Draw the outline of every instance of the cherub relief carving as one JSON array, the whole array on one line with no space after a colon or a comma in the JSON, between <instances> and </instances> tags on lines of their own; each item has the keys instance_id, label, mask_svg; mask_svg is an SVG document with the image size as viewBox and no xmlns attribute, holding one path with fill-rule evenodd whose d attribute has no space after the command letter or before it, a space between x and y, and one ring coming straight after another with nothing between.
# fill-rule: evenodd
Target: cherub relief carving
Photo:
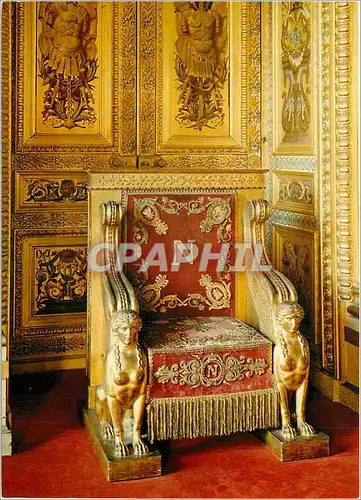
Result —
<instances>
[{"instance_id":1,"label":"cherub relief carving","mask_svg":"<svg viewBox=\"0 0 361 500\"><path fill-rule=\"evenodd\" d=\"M180 124L200 130L204 127L214 128L222 124L224 119L222 90L228 75L228 70L226 56L226 44L227 40L226 25L226 18L212 8L214 2L202 1L194 2L174 2L175 7L178 38L176 42L176 51L175 68L178 79L181 83L179 90L178 111L176 118Z\"/></svg>"},{"instance_id":2,"label":"cherub relief carving","mask_svg":"<svg viewBox=\"0 0 361 500\"><path fill-rule=\"evenodd\" d=\"M133 455L143 455L148 453L148 449L141 437L141 428L143 420L145 405L145 394L147 382L147 356L138 341L138 334L142 327L142 321L138 314L133 311L127 310L114 313L111 322L108 343L108 348L105 361L103 385L97 388L97 395L96 408L102 439L110 439L115 436L115 454L119 456L125 456L129 454L129 450L125 440L126 414L129 410L133 410Z\"/></svg>"},{"instance_id":3,"label":"cherub relief carving","mask_svg":"<svg viewBox=\"0 0 361 500\"><path fill-rule=\"evenodd\" d=\"M65 127L69 129L76 127L85 127L93 125L96 120L95 112L93 107L94 101L93 93L94 87L91 83L96 77L97 65L96 55L97 49L95 42L97 35L97 2L48 2L40 4L38 17L42 24L42 29L38 42L41 54L40 67L40 76L43 80L43 84L48 86L44 96L43 121L51 123L54 128Z\"/></svg>"},{"instance_id":4,"label":"cherub relief carving","mask_svg":"<svg viewBox=\"0 0 361 500\"><path fill-rule=\"evenodd\" d=\"M313 427L306 422L305 409L306 411L307 388L310 365L310 356L308 343L304 336L300 333L299 328L301 322L304 314L303 309L298 303L288 302L283 302L278 307L276 311L276 320L278 328L278 339L274 351L274 370L276 381L280 396L280 401L283 437L287 440L293 439L297 436L297 432L291 423L290 400L295 393L296 403L296 407L297 429L301 435L308 436L315 434Z\"/></svg>"}]
</instances>

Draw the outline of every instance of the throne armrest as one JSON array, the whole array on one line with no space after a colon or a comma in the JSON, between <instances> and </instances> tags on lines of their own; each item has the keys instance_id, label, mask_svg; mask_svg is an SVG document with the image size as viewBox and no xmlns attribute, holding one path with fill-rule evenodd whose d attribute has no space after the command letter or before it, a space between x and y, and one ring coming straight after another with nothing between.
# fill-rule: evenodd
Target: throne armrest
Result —
<instances>
[{"instance_id":1,"label":"throne armrest","mask_svg":"<svg viewBox=\"0 0 361 500\"><path fill-rule=\"evenodd\" d=\"M104 308L106 317L108 324L114 312L118 312L124 310L132 310L139 314L139 304L134 289L125 275L123 271L123 264L119 258L119 248L121 241L121 226L124 214L120 203L109 201L100 205L101 215L101 221L103 229L103 241L105 245L104 252L104 263L107 269L102 278L102 287Z\"/></svg>"},{"instance_id":2,"label":"throne armrest","mask_svg":"<svg viewBox=\"0 0 361 500\"><path fill-rule=\"evenodd\" d=\"M265 235L266 223L269 217L269 205L266 200L258 199L248 201L245 207L244 219L245 241L250 242L253 255L259 255L257 260L260 265L260 269L252 269L252 266L247 266L247 278L248 286L255 308L259 321L259 330L275 344L277 339L275 320L275 312L278 305L284 301L298 302L298 298L297 293L293 285L285 275L274 269L270 258L267 254L265 247ZM264 266L268 270L262 270Z\"/></svg>"}]
</instances>

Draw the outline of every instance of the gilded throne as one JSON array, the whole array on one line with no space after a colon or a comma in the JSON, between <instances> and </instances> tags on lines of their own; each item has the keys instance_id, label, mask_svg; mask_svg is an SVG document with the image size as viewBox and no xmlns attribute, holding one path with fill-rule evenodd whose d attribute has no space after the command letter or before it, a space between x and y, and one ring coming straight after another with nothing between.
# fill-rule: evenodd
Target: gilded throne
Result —
<instances>
[{"instance_id":1,"label":"gilded throne","mask_svg":"<svg viewBox=\"0 0 361 500\"><path fill-rule=\"evenodd\" d=\"M277 341L276 309L281 302L297 302L296 291L288 279L273 268L264 248L265 224L268 218L268 206L265 200L248 200L243 216L237 190L205 189L194 190L157 190L125 189L111 192L110 201L104 202L104 190L98 198L93 192L92 211L101 209L101 223L91 231L93 242L106 244L104 261L106 272L102 274L104 315L101 305L94 306L91 317L99 321L98 313L105 318L121 311L132 310L139 314L144 324L139 337L147 358L147 384L144 399L148 441L226 435L234 432L273 428L279 426L279 395L273 376L272 361L273 343ZM101 378L100 359L106 356L106 332L109 326L104 326L103 338L92 331L90 361L94 367L95 357L99 366L90 373L90 407L96 405L92 390ZM247 286L255 314L247 315L251 320L245 323L246 315ZM91 287L100 283L100 276L93 277ZM238 243L248 242L250 251L244 247Z\"/></svg>"}]
</instances>

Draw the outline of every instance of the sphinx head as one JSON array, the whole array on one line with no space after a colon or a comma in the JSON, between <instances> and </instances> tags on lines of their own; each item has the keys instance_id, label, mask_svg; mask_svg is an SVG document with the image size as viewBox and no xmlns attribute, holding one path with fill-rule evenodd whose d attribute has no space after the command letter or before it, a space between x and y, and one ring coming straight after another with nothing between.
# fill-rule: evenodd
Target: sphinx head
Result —
<instances>
[{"instance_id":1,"label":"sphinx head","mask_svg":"<svg viewBox=\"0 0 361 500\"><path fill-rule=\"evenodd\" d=\"M298 331L300 324L304 316L304 311L302 307L296 302L283 302L277 307L276 312L276 319L277 325L286 331L290 333L294 333Z\"/></svg>"},{"instance_id":2,"label":"sphinx head","mask_svg":"<svg viewBox=\"0 0 361 500\"><path fill-rule=\"evenodd\" d=\"M142 327L142 321L139 315L135 311L129 310L125 310L123 311L115 312L112 318L111 323L111 341L121 341L124 345L129 346L136 344L138 341L138 334Z\"/></svg>"}]
</instances>

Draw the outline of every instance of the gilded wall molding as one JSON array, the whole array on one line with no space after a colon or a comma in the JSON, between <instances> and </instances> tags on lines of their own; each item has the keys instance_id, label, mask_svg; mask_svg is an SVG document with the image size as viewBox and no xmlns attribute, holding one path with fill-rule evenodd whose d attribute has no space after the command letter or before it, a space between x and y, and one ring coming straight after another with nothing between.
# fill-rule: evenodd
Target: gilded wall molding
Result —
<instances>
[{"instance_id":1,"label":"gilded wall molding","mask_svg":"<svg viewBox=\"0 0 361 500\"><path fill-rule=\"evenodd\" d=\"M136 158L132 157L115 154L62 154L34 153L17 153L13 155L12 161L13 169L18 170L49 170L49 167L54 170L58 170L113 171L113 169L123 169L136 168Z\"/></svg>"},{"instance_id":2,"label":"gilded wall molding","mask_svg":"<svg viewBox=\"0 0 361 500\"><path fill-rule=\"evenodd\" d=\"M310 231L318 231L318 221L316 217L310 215L306 215L297 213L278 210L273 209L270 215L270 218L272 225L276 225L307 230Z\"/></svg>"},{"instance_id":3,"label":"gilded wall molding","mask_svg":"<svg viewBox=\"0 0 361 500\"><path fill-rule=\"evenodd\" d=\"M321 294L323 298L321 302L322 346L322 366L331 373L335 371L334 343L335 333L337 329L337 310L334 306L334 284L333 280L334 270L332 256L334 251L333 242L333 226L332 222L333 200L333 186L331 168L332 155L331 148L331 110L333 95L331 88L332 82L331 72L333 56L333 25L334 21L333 10L333 4L324 1L321 6L321 89L321 101L323 124L321 128L320 193L322 219L321 220L320 242L321 252L320 260L321 264Z\"/></svg>"},{"instance_id":4,"label":"gilded wall molding","mask_svg":"<svg viewBox=\"0 0 361 500\"><path fill-rule=\"evenodd\" d=\"M306 171L315 172L318 166L317 156L275 156L272 160L271 170L275 170L298 171Z\"/></svg>"},{"instance_id":5,"label":"gilded wall molding","mask_svg":"<svg viewBox=\"0 0 361 500\"><path fill-rule=\"evenodd\" d=\"M156 68L154 63L156 55L156 15L161 14L155 10L162 11L162 4L151 2L141 2L137 5L139 10L138 17L138 22L140 23L139 46L137 57L141 62L139 69L139 78L138 82L139 88L138 111L139 121L139 155L156 155Z\"/></svg>"},{"instance_id":6,"label":"gilded wall molding","mask_svg":"<svg viewBox=\"0 0 361 500\"><path fill-rule=\"evenodd\" d=\"M132 173L125 173L121 174L115 173L111 176L106 174L90 174L88 181L88 189L95 190L126 189L138 189L145 190L149 185L149 189L156 189L167 190L178 189L185 190L189 189L206 188L226 189L229 188L250 189L263 188L265 185L264 175L261 173L246 173L242 174L236 173L227 173L204 174L194 173L190 174L184 173L174 173L170 174L166 173L159 174L159 172L153 173L139 173L135 175Z\"/></svg>"},{"instance_id":7,"label":"gilded wall molding","mask_svg":"<svg viewBox=\"0 0 361 500\"><path fill-rule=\"evenodd\" d=\"M250 168L247 155L230 154L224 155L209 154L197 155L184 154L184 155L177 154L175 155L164 155L152 157L139 157L139 169L156 167L161 168L166 168L166 170L175 170L179 171L188 170L197 170L207 168L207 169L217 171L222 170L241 169L246 170Z\"/></svg>"},{"instance_id":8,"label":"gilded wall molding","mask_svg":"<svg viewBox=\"0 0 361 500\"><path fill-rule=\"evenodd\" d=\"M11 72L12 68L11 59L11 46L12 32L11 11L12 7L10 2L3 2L1 7L2 27L1 50L1 76L2 90L1 94L2 102L2 171L1 175L2 179L1 197L2 241L2 278L1 282L2 302L2 332L8 340L10 320L9 322L10 308L11 244L11 129L12 125L11 104L11 80L12 76Z\"/></svg>"},{"instance_id":9,"label":"gilded wall molding","mask_svg":"<svg viewBox=\"0 0 361 500\"><path fill-rule=\"evenodd\" d=\"M336 38L335 45L336 72L335 85L336 107L336 122L335 126L336 134L336 214L337 240L337 263L338 295L341 300L352 300L353 296L352 234L352 148L351 139L352 111L351 88L352 83L351 42L351 2L335 2L335 17L336 25L335 34Z\"/></svg>"},{"instance_id":10,"label":"gilded wall molding","mask_svg":"<svg viewBox=\"0 0 361 500\"><path fill-rule=\"evenodd\" d=\"M44 229L50 229L57 230L61 228L82 228L81 231L86 235L88 220L88 214L85 212L45 212L40 210L37 212L27 212L14 214L13 219L14 228L18 230L25 229L31 229L35 231L39 230L40 231Z\"/></svg>"},{"instance_id":11,"label":"gilded wall molding","mask_svg":"<svg viewBox=\"0 0 361 500\"><path fill-rule=\"evenodd\" d=\"M120 149L120 153L124 155L133 155L137 154L136 138L137 137L136 124L137 115L136 117L137 97L136 92L137 82L136 53L137 39L136 29L137 21L137 2L126 2L118 2L117 7L119 13L114 20L114 36L113 40L114 50L120 45L121 55L119 76L114 74L115 82L115 89L117 89L119 80L120 98L118 99L119 105L119 111L113 104L113 111L114 117L119 112L119 136L121 140ZM119 19L121 19L121 28L120 26Z\"/></svg>"}]
</instances>

